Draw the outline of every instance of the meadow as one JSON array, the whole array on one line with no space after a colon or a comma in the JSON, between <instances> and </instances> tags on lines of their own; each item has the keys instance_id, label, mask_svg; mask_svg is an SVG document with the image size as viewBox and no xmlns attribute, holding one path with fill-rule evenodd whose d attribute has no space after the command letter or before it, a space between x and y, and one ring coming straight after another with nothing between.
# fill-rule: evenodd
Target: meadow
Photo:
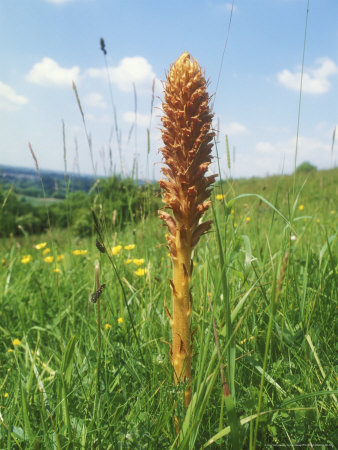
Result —
<instances>
[{"instance_id":1,"label":"meadow","mask_svg":"<svg viewBox=\"0 0 338 450\"><path fill-rule=\"evenodd\" d=\"M166 229L151 208L142 212L138 221L120 222L118 209L108 215L109 205L93 204L97 231L85 239L75 235L70 227L63 229L52 227L43 235L8 236L0 240L0 448L14 449L39 448L169 449L222 448L293 448L297 446L325 448L338 446L336 373L337 249L337 189L338 169L261 179L241 180L226 179L216 184L205 220L214 220L211 228L194 251L192 281L193 377L191 402L187 410L180 404L184 386L174 384L169 352L171 333L166 309L171 310L170 280L172 269L165 238ZM221 368L232 395L223 394ZM179 420L179 434L174 421L174 413Z\"/></svg>"}]
</instances>

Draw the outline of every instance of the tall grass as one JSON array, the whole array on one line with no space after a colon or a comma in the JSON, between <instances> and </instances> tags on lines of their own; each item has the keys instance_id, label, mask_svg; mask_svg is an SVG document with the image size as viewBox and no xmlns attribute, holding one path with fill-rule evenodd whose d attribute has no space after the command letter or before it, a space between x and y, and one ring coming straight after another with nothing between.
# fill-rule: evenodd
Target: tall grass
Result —
<instances>
[{"instance_id":1,"label":"tall grass","mask_svg":"<svg viewBox=\"0 0 338 450\"><path fill-rule=\"evenodd\" d=\"M43 448L81 447L120 448L199 448L210 445L231 448L234 432L244 448L263 448L271 445L318 444L335 446L335 419L337 412L334 366L335 312L337 305L337 245L336 214L334 202L336 170L311 174L304 185L300 175L297 186L299 194L297 205L290 205L287 198L293 187L293 177L276 178L224 182L222 188L227 197L222 200L213 199L214 212L208 213L218 226L201 241L195 252L193 278L194 312L192 318L194 338L192 401L187 411L178 410L182 426L178 437L172 420L175 401L181 398L183 388L173 383L168 355L169 329L163 301L171 296L167 282L172 268L164 244L164 230L159 227L158 219L150 217L133 226L121 229L112 240L109 222L105 223L105 247L136 243L134 250L121 249L116 255L109 253L120 279L120 284L106 255L97 250L94 237L83 240L73 237L69 246L64 232L53 232L55 255L65 254L57 263L58 273L32 245L45 240L51 245L50 236L25 236L1 241L0 311L1 355L0 414L0 448L25 448L39 445ZM101 335L100 384L97 383L98 355L97 319L94 305L88 300L96 289L93 280L93 268L95 259L100 260L100 283L107 284L100 297ZM234 391L231 404L226 404L220 372L223 363L227 381ZM213 318L219 339L220 357L215 344ZM145 258L140 267L125 260ZM20 259L30 253L34 259L24 265ZM134 275L139 267L148 269L143 276ZM88 250L85 255L73 255L75 249ZM259 196L243 197L244 192L256 192ZM229 299L229 312L226 313L225 297ZM264 203L259 195L264 195L270 203ZM284 259L287 247L289 251L288 260ZM224 291L224 273L228 282ZM217 185L215 195L222 189Z\"/></svg>"}]
</instances>

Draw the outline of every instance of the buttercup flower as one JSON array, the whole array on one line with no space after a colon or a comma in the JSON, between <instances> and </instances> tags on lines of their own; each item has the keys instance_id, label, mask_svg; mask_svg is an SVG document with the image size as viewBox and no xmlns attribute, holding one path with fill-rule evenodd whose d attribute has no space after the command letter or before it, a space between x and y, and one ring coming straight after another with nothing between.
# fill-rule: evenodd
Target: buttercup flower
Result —
<instances>
[{"instance_id":1,"label":"buttercup flower","mask_svg":"<svg viewBox=\"0 0 338 450\"><path fill-rule=\"evenodd\" d=\"M44 248L45 246L46 248L47 242L43 242L43 243L36 244L34 247L36 248L34 249L40 250Z\"/></svg>"},{"instance_id":2,"label":"buttercup flower","mask_svg":"<svg viewBox=\"0 0 338 450\"><path fill-rule=\"evenodd\" d=\"M304 210L304 205L301 204L299 207L300 212L301 211Z\"/></svg>"},{"instance_id":3,"label":"buttercup flower","mask_svg":"<svg viewBox=\"0 0 338 450\"><path fill-rule=\"evenodd\" d=\"M133 250L135 248L135 244L131 244L126 246L123 248L126 250Z\"/></svg>"},{"instance_id":4,"label":"buttercup flower","mask_svg":"<svg viewBox=\"0 0 338 450\"><path fill-rule=\"evenodd\" d=\"M86 250L74 250L73 253L75 256L80 255L86 255L88 251Z\"/></svg>"},{"instance_id":5,"label":"buttercup flower","mask_svg":"<svg viewBox=\"0 0 338 450\"><path fill-rule=\"evenodd\" d=\"M124 318L120 317L118 319L118 324L122 324L123 323L123 319Z\"/></svg>"},{"instance_id":6,"label":"buttercup flower","mask_svg":"<svg viewBox=\"0 0 338 450\"><path fill-rule=\"evenodd\" d=\"M251 218L250 217L246 217L245 220L247 222L251 221Z\"/></svg>"},{"instance_id":7,"label":"buttercup flower","mask_svg":"<svg viewBox=\"0 0 338 450\"><path fill-rule=\"evenodd\" d=\"M107 332L110 328L111 330L111 324L107 323L104 325L104 328Z\"/></svg>"},{"instance_id":8,"label":"buttercup flower","mask_svg":"<svg viewBox=\"0 0 338 450\"><path fill-rule=\"evenodd\" d=\"M146 273L146 269L138 268L134 273L136 274L134 275L140 276L144 276Z\"/></svg>"},{"instance_id":9,"label":"buttercup flower","mask_svg":"<svg viewBox=\"0 0 338 450\"><path fill-rule=\"evenodd\" d=\"M53 269L53 272L56 273L61 273L61 270L57 267Z\"/></svg>"},{"instance_id":10,"label":"buttercup flower","mask_svg":"<svg viewBox=\"0 0 338 450\"><path fill-rule=\"evenodd\" d=\"M29 262L33 259L31 255L23 255L21 259L21 263L24 264L30 263Z\"/></svg>"},{"instance_id":11,"label":"buttercup flower","mask_svg":"<svg viewBox=\"0 0 338 450\"><path fill-rule=\"evenodd\" d=\"M226 195L218 194L217 194L216 197L217 200L221 200L226 197L224 196Z\"/></svg>"},{"instance_id":12,"label":"buttercup flower","mask_svg":"<svg viewBox=\"0 0 338 450\"><path fill-rule=\"evenodd\" d=\"M132 260L135 265L140 266L144 263L145 260L142 258L140 259L134 259Z\"/></svg>"},{"instance_id":13,"label":"buttercup flower","mask_svg":"<svg viewBox=\"0 0 338 450\"><path fill-rule=\"evenodd\" d=\"M126 259L125 261L125 265L126 263L127 265L131 263L133 260L131 259Z\"/></svg>"},{"instance_id":14,"label":"buttercup flower","mask_svg":"<svg viewBox=\"0 0 338 450\"><path fill-rule=\"evenodd\" d=\"M56 261L60 261L64 259L64 254L59 254L61 255L57 255L56 260Z\"/></svg>"},{"instance_id":15,"label":"buttercup flower","mask_svg":"<svg viewBox=\"0 0 338 450\"><path fill-rule=\"evenodd\" d=\"M116 245L118 246L114 246L112 249L112 253L113 255L117 255L122 249L122 245Z\"/></svg>"},{"instance_id":16,"label":"buttercup flower","mask_svg":"<svg viewBox=\"0 0 338 450\"><path fill-rule=\"evenodd\" d=\"M21 345L21 341L20 340L16 338L16 340L15 338L12 342L13 346L20 346Z\"/></svg>"},{"instance_id":17,"label":"buttercup flower","mask_svg":"<svg viewBox=\"0 0 338 450\"><path fill-rule=\"evenodd\" d=\"M48 256L44 258L44 260L45 262L50 264L51 263L53 262L54 257L52 256Z\"/></svg>"},{"instance_id":18,"label":"buttercup flower","mask_svg":"<svg viewBox=\"0 0 338 450\"><path fill-rule=\"evenodd\" d=\"M43 255L45 255L49 253L50 252L50 248L45 248L42 252Z\"/></svg>"}]
</instances>

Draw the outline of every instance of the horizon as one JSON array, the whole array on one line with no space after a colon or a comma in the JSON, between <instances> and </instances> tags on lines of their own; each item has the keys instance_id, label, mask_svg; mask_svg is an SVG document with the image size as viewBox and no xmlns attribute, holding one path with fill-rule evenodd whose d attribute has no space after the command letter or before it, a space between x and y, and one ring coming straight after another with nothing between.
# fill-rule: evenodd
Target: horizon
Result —
<instances>
[{"instance_id":1,"label":"horizon","mask_svg":"<svg viewBox=\"0 0 338 450\"><path fill-rule=\"evenodd\" d=\"M228 135L231 158L231 177L236 178L262 177L293 173L294 168L300 93L301 103L296 166L307 160L320 170L335 167L338 145L334 145L338 116L334 100L338 93L338 32L335 19L338 15L338 4L325 0L319 3L310 2L301 92L300 81L308 0L261 0L254 5L249 0L235 1L202 0L198 5L190 0L182 4L176 0L167 5L151 1L143 6L131 0L33 0L29 3L0 4L0 38L7 44L0 49L0 57L4 62L0 76L0 119L3 125L0 146L0 164L34 168L35 164L28 147L30 141L41 169L63 171L65 157L68 171L104 176L111 168L109 153L111 148L114 171L130 175L137 160L139 179L159 179L161 166L159 121L162 93L161 83L170 66L182 52L188 50L205 71L215 115L214 126L219 132L218 150L222 175L228 176L225 136ZM93 142L93 159L92 163L81 115L72 86L73 80L76 84L88 131ZM121 154L118 149L113 107L116 107L118 130L122 135ZM217 171L216 149L214 148L213 172ZM101 37L105 43L106 56L100 47ZM149 128L150 144L148 153L147 130ZM153 92L155 100L150 114ZM227 41L223 64L222 56Z\"/></svg>"},{"instance_id":2,"label":"horizon","mask_svg":"<svg viewBox=\"0 0 338 450\"><path fill-rule=\"evenodd\" d=\"M133 178L129 175L124 176L119 173L107 175L96 175L85 173L78 173L70 171L66 175L73 177L84 178L103 179L108 178L115 177L123 179L130 179ZM230 179L235 180L245 180L249 181L252 179L263 179L277 177L291 177L295 173L281 173L277 174L269 174L260 176L256 175L245 177L232 177L232 175ZM0 164L0 179L2 175L2 169L7 168L12 169L19 172L19 170L32 172L38 177L40 177L35 167L27 167L6 165ZM40 174L46 174L50 176L55 175L64 176L65 172L61 170L52 169L44 168L39 168ZM308 173L321 172L337 170L338 168L337 166L329 168L320 169L313 165L314 169L306 172ZM153 179L138 178L138 182L148 183L146 182L154 183L158 183L159 180ZM222 179L216 178L215 185L219 182L225 182L225 180L222 176ZM305 161L297 166L297 170L302 163L308 163L308 161Z\"/></svg>"}]
</instances>

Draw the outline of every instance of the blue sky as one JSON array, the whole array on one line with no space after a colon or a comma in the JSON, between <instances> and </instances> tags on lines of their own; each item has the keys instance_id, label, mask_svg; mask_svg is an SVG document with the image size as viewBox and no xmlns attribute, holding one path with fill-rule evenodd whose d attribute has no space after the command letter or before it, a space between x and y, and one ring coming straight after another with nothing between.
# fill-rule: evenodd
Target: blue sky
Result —
<instances>
[{"instance_id":1,"label":"blue sky","mask_svg":"<svg viewBox=\"0 0 338 450\"><path fill-rule=\"evenodd\" d=\"M222 173L228 174L225 152L225 135L228 134L232 160L232 176L263 176L267 174L290 173L294 166L300 79L307 0L235 0L229 37L217 91L216 86L229 23L232 1L212 0L14 0L0 2L0 164L35 167L27 144L31 142L41 168L64 170L62 120L65 125L67 168L89 174L94 172L80 112L72 88L72 80L76 83L88 131L91 135L95 170L99 174L108 173L110 165L109 150L111 146L114 171L130 174L136 159L139 178L160 176L161 160L158 150L161 146L160 127L162 88L161 82L170 66L182 52L189 51L199 62L210 81L209 92L214 95L215 127L219 128L219 154ZM331 168L337 159L337 141L332 155L332 134L338 123L338 2L334 0L310 0L306 46L297 162L309 161L320 168ZM111 100L109 86L112 91L121 141L121 156L118 150ZM103 55L99 43L101 36L105 39L110 80L109 84ZM150 117L153 79L156 86L153 113ZM150 129L150 152L147 158L147 128ZM133 85L136 89L137 111L135 126L135 99Z\"/></svg>"}]
</instances>

